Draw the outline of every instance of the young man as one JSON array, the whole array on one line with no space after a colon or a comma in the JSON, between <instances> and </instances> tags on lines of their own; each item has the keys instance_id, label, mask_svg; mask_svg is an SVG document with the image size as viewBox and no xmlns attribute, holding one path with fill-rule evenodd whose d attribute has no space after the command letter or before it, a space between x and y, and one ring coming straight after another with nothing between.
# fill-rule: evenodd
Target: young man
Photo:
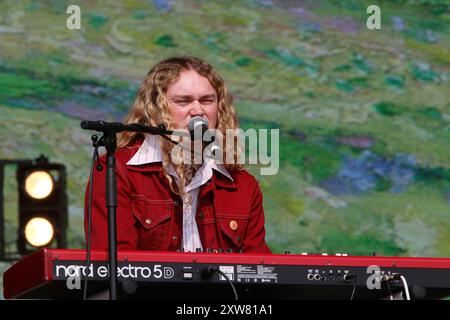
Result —
<instances>
[{"instance_id":1,"label":"young man","mask_svg":"<svg viewBox=\"0 0 450 320\"><path fill-rule=\"evenodd\" d=\"M211 159L200 164L179 163L172 158L174 145L168 141L152 135L125 132L118 135L118 148L116 152L116 167L118 192L117 223L118 250L156 250L173 251L178 249L192 252L209 249L215 250L271 253L265 241L264 215L261 192L257 180L235 162L221 164ZM191 119L196 116L207 119L209 128L218 130L224 138L227 130L237 129L238 123L232 97L224 82L211 65L195 57L168 58L155 65L149 72L139 88L135 102L124 123L138 123L155 126L162 124L169 130L186 129ZM107 211L105 205L105 169L94 174L91 238L93 250L106 250L108 241L107 232ZM223 139L223 159L239 157L238 149L229 145ZM85 216L85 230L87 239L87 201L88 189L86 189ZM105 156L100 158L104 165Z\"/></svg>"}]
</instances>

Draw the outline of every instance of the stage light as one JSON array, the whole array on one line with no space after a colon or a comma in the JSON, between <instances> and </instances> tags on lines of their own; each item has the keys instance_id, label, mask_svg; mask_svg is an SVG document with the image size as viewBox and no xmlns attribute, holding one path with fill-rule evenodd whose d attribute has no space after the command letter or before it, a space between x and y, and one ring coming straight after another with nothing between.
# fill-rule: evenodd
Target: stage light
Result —
<instances>
[{"instance_id":1,"label":"stage light","mask_svg":"<svg viewBox=\"0 0 450 320\"><path fill-rule=\"evenodd\" d=\"M35 247L42 247L48 245L52 241L54 234L54 229L52 225L49 220L39 217L35 217L37 218L33 218L26 223L24 233L25 231L25 238L27 242L31 245Z\"/></svg>"},{"instance_id":2,"label":"stage light","mask_svg":"<svg viewBox=\"0 0 450 320\"><path fill-rule=\"evenodd\" d=\"M19 225L17 243L18 252L23 255L42 247L51 247L66 248L67 213L66 174L65 167L60 164L49 163L47 158L43 156L30 163L22 163L17 165L17 174L19 201Z\"/></svg>"},{"instance_id":3,"label":"stage light","mask_svg":"<svg viewBox=\"0 0 450 320\"><path fill-rule=\"evenodd\" d=\"M33 198L37 199L41 199L45 198L52 192L53 188L53 179L49 173L45 171L34 171L26 177L25 182L25 191Z\"/></svg>"}]
</instances>

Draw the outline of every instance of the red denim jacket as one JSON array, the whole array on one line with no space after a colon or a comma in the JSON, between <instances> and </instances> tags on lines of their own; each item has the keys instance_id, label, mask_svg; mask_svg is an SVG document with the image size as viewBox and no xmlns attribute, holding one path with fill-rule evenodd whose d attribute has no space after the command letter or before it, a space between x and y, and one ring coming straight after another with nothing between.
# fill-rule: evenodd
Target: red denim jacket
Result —
<instances>
[{"instance_id":1,"label":"red denim jacket","mask_svg":"<svg viewBox=\"0 0 450 320\"><path fill-rule=\"evenodd\" d=\"M182 248L182 217L183 211L181 198L170 191L169 182L163 174L161 162L136 166L125 165L138 150L143 140L138 140L134 145L116 151L117 194L117 242L118 250L153 250L172 251ZM246 252L271 253L265 241L264 214L262 202L263 198L257 180L245 170L230 171L233 181L214 170L212 179L200 188L196 220L203 249L242 250ZM105 187L106 157L102 155L101 160L104 169L100 172L94 169L92 211L91 241L93 250L107 250L108 242L107 213L105 195ZM87 214L89 182L85 196L85 231L87 240Z\"/></svg>"}]
</instances>

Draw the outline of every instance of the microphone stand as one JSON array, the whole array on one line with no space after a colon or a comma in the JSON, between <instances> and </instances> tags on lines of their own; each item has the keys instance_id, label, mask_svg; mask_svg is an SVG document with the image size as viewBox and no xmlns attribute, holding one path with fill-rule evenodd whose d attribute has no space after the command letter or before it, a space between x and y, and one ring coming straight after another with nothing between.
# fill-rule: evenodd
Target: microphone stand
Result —
<instances>
[{"instance_id":1,"label":"microphone stand","mask_svg":"<svg viewBox=\"0 0 450 320\"><path fill-rule=\"evenodd\" d=\"M115 152L117 145L116 131L110 130L104 132L104 146L107 151L106 170L106 206L108 214L108 224L109 260L110 282L110 290L109 292L110 300L117 300L117 230L116 219L117 197L117 185L115 169Z\"/></svg>"},{"instance_id":2,"label":"microphone stand","mask_svg":"<svg viewBox=\"0 0 450 320\"><path fill-rule=\"evenodd\" d=\"M108 237L109 259L109 269L110 283L109 296L110 300L117 300L117 229L116 220L117 198L117 185L115 168L116 166L115 152L117 147L117 139L116 134L120 132L127 131L156 134L160 135L170 140L165 134L171 134L186 135L183 133L177 133L173 131L167 131L163 125L156 127L152 127L139 124L134 124L126 125L119 123L112 123L101 121L82 121L80 125L82 129L101 131L103 135L98 142L98 146L104 146L107 152L107 157L106 162L107 166L105 186L106 194L106 206L108 214Z\"/></svg>"}]
</instances>

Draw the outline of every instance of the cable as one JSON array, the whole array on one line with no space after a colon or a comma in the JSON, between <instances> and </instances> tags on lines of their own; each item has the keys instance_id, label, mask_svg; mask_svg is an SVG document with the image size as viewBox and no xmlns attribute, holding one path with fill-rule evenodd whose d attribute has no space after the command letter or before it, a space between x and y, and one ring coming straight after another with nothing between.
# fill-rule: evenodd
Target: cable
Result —
<instances>
[{"instance_id":1,"label":"cable","mask_svg":"<svg viewBox=\"0 0 450 320\"><path fill-rule=\"evenodd\" d=\"M406 279L403 275L400 275L400 278L403 284L406 296L406 300L411 300L410 296L409 291L408 285Z\"/></svg>"},{"instance_id":2,"label":"cable","mask_svg":"<svg viewBox=\"0 0 450 320\"><path fill-rule=\"evenodd\" d=\"M90 261L91 249L91 231L92 209L92 201L93 187L94 177L93 173L94 169L94 163L97 158L97 162L98 160L97 166L97 170L101 170L101 166L99 162L98 149L98 145L96 139L93 138L95 148L93 154L91 161L90 170L89 188L88 201L88 229L87 236L88 234L87 241L86 261L85 278L85 283L83 293L83 300L87 300L87 292L88 278Z\"/></svg>"},{"instance_id":3,"label":"cable","mask_svg":"<svg viewBox=\"0 0 450 320\"><path fill-rule=\"evenodd\" d=\"M390 296L390 300L394 300L392 294L391 288L390 287L389 282L396 280L401 280L403 284L406 297L406 300L411 300L408 285L406 279L404 276L398 273L394 273L396 274L384 275L382 276L381 280L386 282L387 285L389 290Z\"/></svg>"},{"instance_id":4,"label":"cable","mask_svg":"<svg viewBox=\"0 0 450 320\"><path fill-rule=\"evenodd\" d=\"M222 275L230 285L232 288L234 295L235 300L238 301L238 295L233 283L231 281L228 276L224 272L217 268L216 267L214 271Z\"/></svg>"},{"instance_id":5,"label":"cable","mask_svg":"<svg viewBox=\"0 0 450 320\"><path fill-rule=\"evenodd\" d=\"M228 276L229 275L227 275L217 267L211 266L208 267L202 270L202 276L205 278L209 278L212 274L217 273L218 273L223 276L230 285L233 291L234 297L237 302L239 300L238 295L234 285Z\"/></svg>"},{"instance_id":6,"label":"cable","mask_svg":"<svg viewBox=\"0 0 450 320\"><path fill-rule=\"evenodd\" d=\"M355 274L354 276L354 282L352 294L350 298L350 300L353 300L356 289L357 282L357 278Z\"/></svg>"}]
</instances>

